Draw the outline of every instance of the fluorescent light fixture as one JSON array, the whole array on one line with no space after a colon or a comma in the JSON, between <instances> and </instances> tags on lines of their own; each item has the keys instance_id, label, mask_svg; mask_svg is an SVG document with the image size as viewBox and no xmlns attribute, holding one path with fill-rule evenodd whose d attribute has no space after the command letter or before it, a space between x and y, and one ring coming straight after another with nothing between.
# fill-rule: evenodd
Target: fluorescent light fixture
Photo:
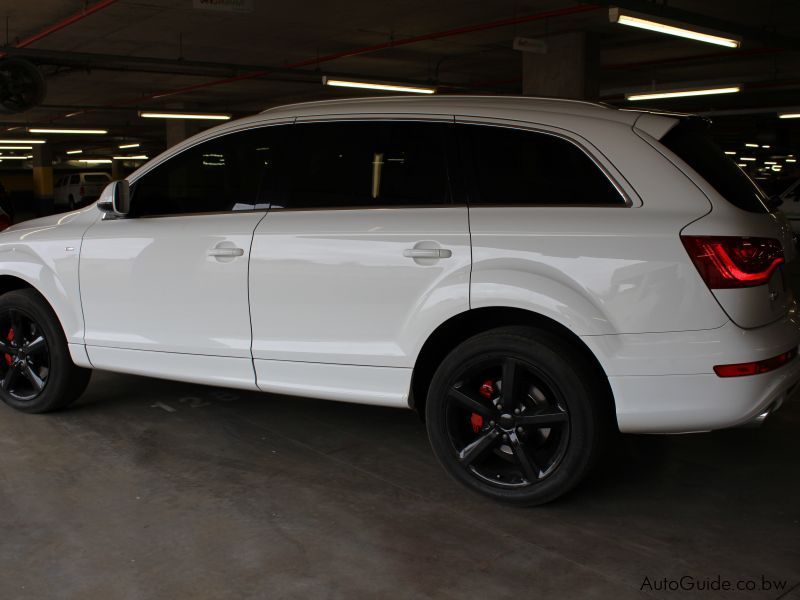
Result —
<instances>
[{"instance_id":1,"label":"fluorescent light fixture","mask_svg":"<svg viewBox=\"0 0 800 600\"><path fill-rule=\"evenodd\" d=\"M737 166L742 167L744 167L749 166L745 163L737 163Z\"/></svg>"},{"instance_id":2,"label":"fluorescent light fixture","mask_svg":"<svg viewBox=\"0 0 800 600\"><path fill-rule=\"evenodd\" d=\"M764 164L767 165L776 165L779 164L775 161L764 161Z\"/></svg>"},{"instance_id":3,"label":"fluorescent light fixture","mask_svg":"<svg viewBox=\"0 0 800 600\"><path fill-rule=\"evenodd\" d=\"M609 20L619 24L703 42L731 48L738 48L741 44L741 38L729 34L719 35L707 29L703 30L694 26L666 19L658 18L643 14L612 7L609 11Z\"/></svg>"},{"instance_id":4,"label":"fluorescent light fixture","mask_svg":"<svg viewBox=\"0 0 800 600\"><path fill-rule=\"evenodd\" d=\"M84 151L82 150L78 149L76 150L72 150L66 151L66 154L69 155L80 154Z\"/></svg>"},{"instance_id":5,"label":"fluorescent light fixture","mask_svg":"<svg viewBox=\"0 0 800 600\"><path fill-rule=\"evenodd\" d=\"M44 144L47 140L40 140L36 139L32 140L12 139L0 139L0 144Z\"/></svg>"},{"instance_id":6,"label":"fluorescent light fixture","mask_svg":"<svg viewBox=\"0 0 800 600\"><path fill-rule=\"evenodd\" d=\"M783 166L779 165L773 165L771 168L772 171L776 171L777 172L781 170Z\"/></svg>"},{"instance_id":7,"label":"fluorescent light fixture","mask_svg":"<svg viewBox=\"0 0 800 600\"><path fill-rule=\"evenodd\" d=\"M29 160L29 156L12 156L4 155L0 154L0 160Z\"/></svg>"},{"instance_id":8,"label":"fluorescent light fixture","mask_svg":"<svg viewBox=\"0 0 800 600\"><path fill-rule=\"evenodd\" d=\"M132 156L112 156L113 160L147 160L149 157L145 155L136 155Z\"/></svg>"},{"instance_id":9,"label":"fluorescent light fixture","mask_svg":"<svg viewBox=\"0 0 800 600\"><path fill-rule=\"evenodd\" d=\"M796 159L792 158L788 158L784 161L787 163L796 163Z\"/></svg>"},{"instance_id":10,"label":"fluorescent light fixture","mask_svg":"<svg viewBox=\"0 0 800 600\"><path fill-rule=\"evenodd\" d=\"M0 146L0 150L32 150L33 146Z\"/></svg>"},{"instance_id":11,"label":"fluorescent light fixture","mask_svg":"<svg viewBox=\"0 0 800 600\"><path fill-rule=\"evenodd\" d=\"M193 113L182 113L160 112L150 112L140 111L139 116L143 118L181 119L200 120L227 120L231 119L231 115L223 114Z\"/></svg>"},{"instance_id":12,"label":"fluorescent light fixture","mask_svg":"<svg viewBox=\"0 0 800 600\"><path fill-rule=\"evenodd\" d=\"M108 131L104 129L62 129L40 128L29 128L27 132L34 133L42 133L65 134L75 134L79 135L88 134L92 134L103 135L108 133Z\"/></svg>"},{"instance_id":13,"label":"fluorescent light fixture","mask_svg":"<svg viewBox=\"0 0 800 600\"><path fill-rule=\"evenodd\" d=\"M112 162L112 160L110 159L77 159L79 163L80 162L90 164L107 164Z\"/></svg>"},{"instance_id":14,"label":"fluorescent light fixture","mask_svg":"<svg viewBox=\"0 0 800 600\"><path fill-rule=\"evenodd\" d=\"M761 148L765 149L769 149L770 147L770 145L762 145Z\"/></svg>"},{"instance_id":15,"label":"fluorescent light fixture","mask_svg":"<svg viewBox=\"0 0 800 600\"><path fill-rule=\"evenodd\" d=\"M746 143L745 146L747 147L754 148L758 148L759 146L758 144L750 143Z\"/></svg>"},{"instance_id":16,"label":"fluorescent light fixture","mask_svg":"<svg viewBox=\"0 0 800 600\"><path fill-rule=\"evenodd\" d=\"M753 157L740 157L740 160L743 161L756 161L757 159Z\"/></svg>"},{"instance_id":17,"label":"fluorescent light fixture","mask_svg":"<svg viewBox=\"0 0 800 600\"><path fill-rule=\"evenodd\" d=\"M409 93L428 94L433 94L436 92L435 88L385 83L369 82L335 79L323 76L322 81L324 85L339 87L355 88Z\"/></svg>"},{"instance_id":18,"label":"fluorescent light fixture","mask_svg":"<svg viewBox=\"0 0 800 600\"><path fill-rule=\"evenodd\" d=\"M787 119L800 118L800 112L796 113L780 113L779 116L780 119Z\"/></svg>"},{"instance_id":19,"label":"fluorescent light fixture","mask_svg":"<svg viewBox=\"0 0 800 600\"><path fill-rule=\"evenodd\" d=\"M137 148L141 145L138 143L129 143L131 144L127 144L119 145L118 148L121 149Z\"/></svg>"},{"instance_id":20,"label":"fluorescent light fixture","mask_svg":"<svg viewBox=\"0 0 800 600\"><path fill-rule=\"evenodd\" d=\"M671 91L644 93L626 94L625 98L629 101L635 101L684 97L734 93L741 91L741 87L737 85L724 87L696 89L675 90Z\"/></svg>"},{"instance_id":21,"label":"fluorescent light fixture","mask_svg":"<svg viewBox=\"0 0 800 600\"><path fill-rule=\"evenodd\" d=\"M736 155L736 152L734 151L725 151L725 154L728 155Z\"/></svg>"}]
</instances>

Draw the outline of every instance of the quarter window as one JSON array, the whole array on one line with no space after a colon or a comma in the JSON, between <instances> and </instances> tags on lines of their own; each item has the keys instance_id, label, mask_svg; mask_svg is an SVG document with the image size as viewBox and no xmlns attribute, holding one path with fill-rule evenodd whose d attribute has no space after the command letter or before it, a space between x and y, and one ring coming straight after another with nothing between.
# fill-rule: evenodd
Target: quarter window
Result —
<instances>
[{"instance_id":1,"label":"quarter window","mask_svg":"<svg viewBox=\"0 0 800 600\"><path fill-rule=\"evenodd\" d=\"M474 174L474 195L470 201L475 204L512 205L625 205L625 200L598 165L576 144L554 135L493 126L473 125L459 125L459 140L467 150L469 171Z\"/></svg>"},{"instance_id":2,"label":"quarter window","mask_svg":"<svg viewBox=\"0 0 800 600\"><path fill-rule=\"evenodd\" d=\"M268 203L276 198L282 201L286 169L285 126L272 126L227 135L204 142L182 152L146 174L134 184L132 192L131 211L133 216L148 216L250 210L267 207Z\"/></svg>"},{"instance_id":3,"label":"quarter window","mask_svg":"<svg viewBox=\"0 0 800 600\"><path fill-rule=\"evenodd\" d=\"M290 195L284 205L273 203L271 208L315 208L319 209L352 207L375 208L408 205L439 205L450 201L445 144L447 125L432 123L406 122L338 122L297 124L292 129L294 165Z\"/></svg>"}]
</instances>

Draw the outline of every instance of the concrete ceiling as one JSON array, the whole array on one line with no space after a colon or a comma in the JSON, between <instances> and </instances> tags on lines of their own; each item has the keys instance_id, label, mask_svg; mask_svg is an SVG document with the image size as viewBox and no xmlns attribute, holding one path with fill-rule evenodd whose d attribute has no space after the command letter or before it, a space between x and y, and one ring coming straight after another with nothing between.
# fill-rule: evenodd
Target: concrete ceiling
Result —
<instances>
[{"instance_id":1,"label":"concrete ceiling","mask_svg":"<svg viewBox=\"0 0 800 600\"><path fill-rule=\"evenodd\" d=\"M231 112L237 117L282 103L358 94L321 86L321 74L336 73L375 79L435 83L442 93L520 93L522 55L511 47L515 36L542 37L568 31L592 31L599 37L601 100L625 106L624 92L678 84L743 83L741 94L668 101L647 106L694 112L715 111L716 134L730 146L752 139L799 151L800 122L777 121L775 109L800 106L800 3L795 0L751 2L718 0L661 2L621 1L615 4L653 13L677 14L692 22L743 35L742 49L731 50L608 23L607 2L586 6L582 12L450 35L315 63L318 58L378 44L517 17L574 9L579 3L563 1L475 0L407 0L403 2L344 0L337 2L268 2L252 0L252 11L236 13L193 8L197 0L120 0L21 49L13 49L18 42L84 9L85 3L78 0L41 0L0 3L0 40L10 56L22 56L36 62L47 78L48 92L43 105L20 114L0 116L0 128L47 123L54 126L94 126L109 129L108 139L63 139L55 150L76 145L100 147L130 139L141 140L155 152L164 145L164 123L138 118L137 109L170 108ZM236 81L223 81L255 72L261 74Z\"/></svg>"}]
</instances>

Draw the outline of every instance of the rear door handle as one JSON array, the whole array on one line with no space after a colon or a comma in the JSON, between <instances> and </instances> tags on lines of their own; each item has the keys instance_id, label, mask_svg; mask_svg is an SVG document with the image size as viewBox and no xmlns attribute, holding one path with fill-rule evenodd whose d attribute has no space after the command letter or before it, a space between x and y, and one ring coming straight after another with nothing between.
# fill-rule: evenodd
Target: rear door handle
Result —
<instances>
[{"instance_id":1,"label":"rear door handle","mask_svg":"<svg viewBox=\"0 0 800 600\"><path fill-rule=\"evenodd\" d=\"M219 248L213 248L208 251L208 256L213 257L238 257L244 255L244 250L240 248L235 247L231 248L227 247L223 247Z\"/></svg>"},{"instance_id":2,"label":"rear door handle","mask_svg":"<svg viewBox=\"0 0 800 600\"><path fill-rule=\"evenodd\" d=\"M449 249L438 249L416 248L411 248L403 250L403 256L409 258L426 258L431 259L448 258L452 256L452 251Z\"/></svg>"}]
</instances>

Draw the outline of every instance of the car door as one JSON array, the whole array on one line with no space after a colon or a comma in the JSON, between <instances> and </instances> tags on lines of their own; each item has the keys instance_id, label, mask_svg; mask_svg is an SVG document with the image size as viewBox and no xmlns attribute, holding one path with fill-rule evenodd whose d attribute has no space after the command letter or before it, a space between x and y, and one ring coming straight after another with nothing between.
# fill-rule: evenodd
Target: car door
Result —
<instances>
[{"instance_id":1,"label":"car door","mask_svg":"<svg viewBox=\"0 0 800 600\"><path fill-rule=\"evenodd\" d=\"M469 308L470 245L467 209L453 185L451 151L452 119L300 122L292 126L293 151L291 185L284 201L273 201L268 215L256 229L251 256L250 279L254 363L259 387L264 390L391 405L404 405L415 356L427 336L443 320Z\"/></svg>"},{"instance_id":2,"label":"car door","mask_svg":"<svg viewBox=\"0 0 800 600\"><path fill-rule=\"evenodd\" d=\"M80 284L86 325L85 338L88 354L95 367L250 388L255 387L250 350L251 339L247 274L253 230L266 213L264 205L256 204L260 185L274 174L270 161L279 127L268 127L221 136L188 148L135 179L131 187L131 210L129 218L96 221L85 234L81 249Z\"/></svg>"}]
</instances>

